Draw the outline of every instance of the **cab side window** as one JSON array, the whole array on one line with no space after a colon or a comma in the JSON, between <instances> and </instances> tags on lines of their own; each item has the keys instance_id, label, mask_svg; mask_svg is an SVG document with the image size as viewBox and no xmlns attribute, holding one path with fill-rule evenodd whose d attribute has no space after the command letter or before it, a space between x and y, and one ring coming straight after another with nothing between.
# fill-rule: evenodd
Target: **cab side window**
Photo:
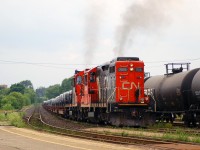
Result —
<instances>
[{"instance_id":1,"label":"cab side window","mask_svg":"<svg viewBox=\"0 0 200 150\"><path fill-rule=\"evenodd\" d=\"M81 84L82 83L82 79L80 75L79 77L78 75L76 84Z\"/></svg>"},{"instance_id":2,"label":"cab side window","mask_svg":"<svg viewBox=\"0 0 200 150\"><path fill-rule=\"evenodd\" d=\"M90 82L95 82L95 74L96 73L92 72L90 74Z\"/></svg>"}]
</instances>

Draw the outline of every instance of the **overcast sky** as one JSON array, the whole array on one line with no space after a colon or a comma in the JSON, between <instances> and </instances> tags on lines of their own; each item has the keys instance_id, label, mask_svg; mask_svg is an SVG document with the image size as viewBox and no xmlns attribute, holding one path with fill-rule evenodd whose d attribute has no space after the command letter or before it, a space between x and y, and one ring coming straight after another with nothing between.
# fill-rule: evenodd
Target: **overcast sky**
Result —
<instances>
[{"instance_id":1,"label":"overcast sky","mask_svg":"<svg viewBox=\"0 0 200 150\"><path fill-rule=\"evenodd\" d=\"M145 71L151 72L151 75L164 74L165 72L164 64L172 62L191 62L191 68L195 68L200 67L200 0L150 0L113 0L111 1L105 0L12 0L0 0L0 84L5 84L9 85L25 80L31 80L35 88L42 86L48 87L50 85L61 83L63 79L72 76L75 69L79 70L101 64L112 59L117 56L136 56L145 62Z\"/></svg>"}]
</instances>

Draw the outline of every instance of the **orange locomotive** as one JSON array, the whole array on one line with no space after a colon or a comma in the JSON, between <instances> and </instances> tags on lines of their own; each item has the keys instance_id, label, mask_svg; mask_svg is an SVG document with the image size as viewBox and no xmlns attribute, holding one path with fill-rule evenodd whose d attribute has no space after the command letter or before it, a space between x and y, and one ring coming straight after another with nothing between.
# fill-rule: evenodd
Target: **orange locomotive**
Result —
<instances>
[{"instance_id":1,"label":"orange locomotive","mask_svg":"<svg viewBox=\"0 0 200 150\"><path fill-rule=\"evenodd\" d=\"M148 97L144 93L144 63L136 57L119 57L100 66L95 67L91 69L86 69L83 71L76 71L73 80L73 86L72 92L63 93L67 96L60 96L54 99L49 100L44 102L45 107L51 110L53 107L55 112L61 112L54 109L57 108L64 111L59 114L64 114L66 117L78 120L82 120L96 122L105 122L114 125L118 126L122 125L127 126L145 126L154 123L154 118L151 112L151 108L149 104ZM69 94L71 94L71 99L65 97L70 97Z\"/></svg>"}]
</instances>

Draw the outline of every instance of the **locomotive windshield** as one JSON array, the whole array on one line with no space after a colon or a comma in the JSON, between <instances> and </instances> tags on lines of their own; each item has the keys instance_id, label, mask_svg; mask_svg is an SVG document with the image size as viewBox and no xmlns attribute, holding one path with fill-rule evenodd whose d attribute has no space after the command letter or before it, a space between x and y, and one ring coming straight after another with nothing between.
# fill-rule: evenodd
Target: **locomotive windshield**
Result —
<instances>
[{"instance_id":1,"label":"locomotive windshield","mask_svg":"<svg viewBox=\"0 0 200 150\"><path fill-rule=\"evenodd\" d=\"M138 72L143 72L143 68L135 68L135 71Z\"/></svg>"},{"instance_id":2,"label":"locomotive windshield","mask_svg":"<svg viewBox=\"0 0 200 150\"><path fill-rule=\"evenodd\" d=\"M122 67L118 68L118 71L121 72L127 72L128 70L129 69L125 67Z\"/></svg>"}]
</instances>

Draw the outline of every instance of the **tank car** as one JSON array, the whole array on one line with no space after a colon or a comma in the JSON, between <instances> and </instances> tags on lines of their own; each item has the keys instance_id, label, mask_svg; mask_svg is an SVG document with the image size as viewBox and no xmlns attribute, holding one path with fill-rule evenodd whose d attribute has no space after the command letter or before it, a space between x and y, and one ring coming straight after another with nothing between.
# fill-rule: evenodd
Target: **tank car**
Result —
<instances>
[{"instance_id":1,"label":"tank car","mask_svg":"<svg viewBox=\"0 0 200 150\"><path fill-rule=\"evenodd\" d=\"M67 115L66 112L66 107L64 106L69 105L71 105L72 101L72 92L70 89L70 91L63 93L55 98L53 98L49 100L43 102L43 107L46 109L58 114L66 116Z\"/></svg>"},{"instance_id":2,"label":"tank car","mask_svg":"<svg viewBox=\"0 0 200 150\"><path fill-rule=\"evenodd\" d=\"M192 81L192 85L191 89L192 91L191 96L192 94L191 103L189 115L192 116L193 116L193 121L195 125L197 121L198 122L200 126L200 68L199 70L195 75ZM188 122L187 122L188 124L190 123Z\"/></svg>"},{"instance_id":3,"label":"tank car","mask_svg":"<svg viewBox=\"0 0 200 150\"><path fill-rule=\"evenodd\" d=\"M178 68L172 68L172 73L169 73L168 69L165 75L154 76L146 79L145 82L145 88L151 89L154 93L152 97L155 100L156 104L156 108L158 119L164 119L164 120L173 122L175 115L178 114L178 115L183 114L183 118L185 122L185 124L190 125L191 122L194 125L196 125L196 122L200 120L196 118L199 111L199 107L200 101L198 101L198 95L200 76L199 78L200 73L200 69L198 68L190 70L188 70L188 65L190 64L185 64L186 65L185 70L187 67L187 71L182 72L184 64L176 64L172 63L173 64L168 64L167 63L166 68L168 68L168 65L179 65L182 67Z\"/></svg>"}]
</instances>

